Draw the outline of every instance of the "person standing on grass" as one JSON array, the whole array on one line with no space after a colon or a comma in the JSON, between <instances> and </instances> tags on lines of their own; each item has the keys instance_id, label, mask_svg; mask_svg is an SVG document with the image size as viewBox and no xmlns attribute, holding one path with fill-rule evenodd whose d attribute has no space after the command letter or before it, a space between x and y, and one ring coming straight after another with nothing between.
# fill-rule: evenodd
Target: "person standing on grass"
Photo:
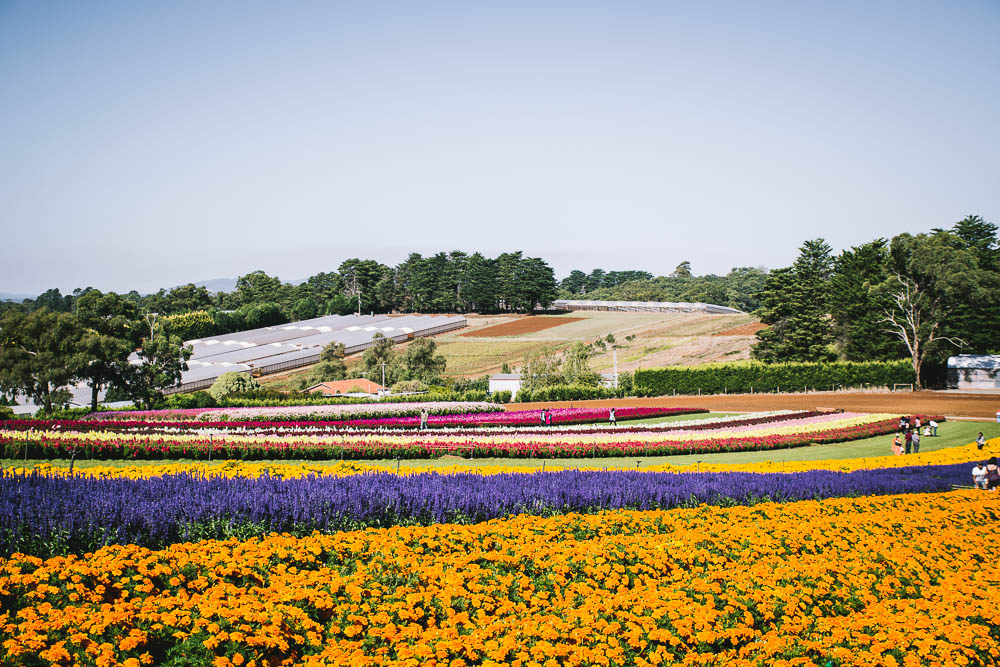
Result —
<instances>
[{"instance_id":1,"label":"person standing on grass","mask_svg":"<svg viewBox=\"0 0 1000 667\"><path fill-rule=\"evenodd\" d=\"M931 435L936 438L937 435L938 423L932 418L929 422L929 426L931 430Z\"/></svg>"},{"instance_id":2,"label":"person standing on grass","mask_svg":"<svg viewBox=\"0 0 1000 667\"><path fill-rule=\"evenodd\" d=\"M983 432L979 432L978 436L975 441L978 449L981 450L985 447L985 438Z\"/></svg>"},{"instance_id":3,"label":"person standing on grass","mask_svg":"<svg viewBox=\"0 0 1000 667\"><path fill-rule=\"evenodd\" d=\"M894 437L892 444L892 448L893 454L897 456L902 455L903 451L902 440L898 432Z\"/></svg>"},{"instance_id":4,"label":"person standing on grass","mask_svg":"<svg viewBox=\"0 0 1000 667\"><path fill-rule=\"evenodd\" d=\"M922 423L919 415L914 417L914 426L917 430L918 429L920 428Z\"/></svg>"},{"instance_id":5,"label":"person standing on grass","mask_svg":"<svg viewBox=\"0 0 1000 667\"><path fill-rule=\"evenodd\" d=\"M986 490L988 487L986 464L978 462L972 470L972 474L974 486L979 489Z\"/></svg>"},{"instance_id":6,"label":"person standing on grass","mask_svg":"<svg viewBox=\"0 0 1000 667\"><path fill-rule=\"evenodd\" d=\"M616 419L615 408L611 407L609 411L609 424L612 426L616 426Z\"/></svg>"},{"instance_id":7,"label":"person standing on grass","mask_svg":"<svg viewBox=\"0 0 1000 667\"><path fill-rule=\"evenodd\" d=\"M905 454L908 455L911 453L912 441L912 431L908 430L907 429L904 435L905 447Z\"/></svg>"},{"instance_id":8,"label":"person standing on grass","mask_svg":"<svg viewBox=\"0 0 1000 667\"><path fill-rule=\"evenodd\" d=\"M920 439L920 433L919 428L914 428L912 436L912 450L914 454L919 453Z\"/></svg>"}]
</instances>

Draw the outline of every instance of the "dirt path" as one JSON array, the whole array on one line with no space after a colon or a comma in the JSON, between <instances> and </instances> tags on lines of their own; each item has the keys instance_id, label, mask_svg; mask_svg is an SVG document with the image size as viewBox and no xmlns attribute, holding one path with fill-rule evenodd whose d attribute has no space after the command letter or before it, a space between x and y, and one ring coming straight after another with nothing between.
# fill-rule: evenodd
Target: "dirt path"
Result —
<instances>
[{"instance_id":1,"label":"dirt path","mask_svg":"<svg viewBox=\"0 0 1000 667\"><path fill-rule=\"evenodd\" d=\"M835 408L855 412L876 412L918 414L938 414L994 420L1000 407L1000 395L968 394L935 392L868 393L860 392L825 392L808 394L745 394L640 398L542 403L515 403L507 406L507 410L527 410L548 407L600 407L623 406L672 407L698 407L716 411L761 411L787 409Z\"/></svg>"}]
</instances>

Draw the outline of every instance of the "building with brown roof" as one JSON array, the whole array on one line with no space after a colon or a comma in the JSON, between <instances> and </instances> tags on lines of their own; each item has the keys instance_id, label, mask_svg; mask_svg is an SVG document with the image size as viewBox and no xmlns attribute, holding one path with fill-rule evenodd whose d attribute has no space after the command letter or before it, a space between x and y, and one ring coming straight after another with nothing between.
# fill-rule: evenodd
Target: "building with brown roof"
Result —
<instances>
[{"instance_id":1,"label":"building with brown roof","mask_svg":"<svg viewBox=\"0 0 1000 667\"><path fill-rule=\"evenodd\" d=\"M333 396L355 394L365 394L376 395L385 391L385 388L378 384L367 379L361 378L344 380L323 382L307 388L306 392L320 394L323 396Z\"/></svg>"}]
</instances>

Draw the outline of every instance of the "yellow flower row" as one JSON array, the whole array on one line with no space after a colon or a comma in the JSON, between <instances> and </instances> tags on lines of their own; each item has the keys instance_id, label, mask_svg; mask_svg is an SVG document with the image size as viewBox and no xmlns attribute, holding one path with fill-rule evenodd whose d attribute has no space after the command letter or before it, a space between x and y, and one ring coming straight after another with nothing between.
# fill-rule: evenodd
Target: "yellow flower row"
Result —
<instances>
[{"instance_id":1,"label":"yellow flower row","mask_svg":"<svg viewBox=\"0 0 1000 667\"><path fill-rule=\"evenodd\" d=\"M308 462L246 462L230 460L211 463L152 463L123 466L96 466L76 467L74 474L97 477L143 479L170 474L188 473L213 477L257 477L265 474L289 479L310 476L345 476L375 471L396 473L397 468L385 468L361 462L343 462L326 465ZM988 440L985 449L980 450L973 444L903 456L886 456L849 459L835 459L776 462L769 461L741 464L700 464L696 470L707 472L800 472L814 470L849 471L922 465L942 465L982 461L992 456L1000 456L1000 438ZM488 475L506 473L530 473L539 471L540 467L460 464L432 468L401 465L398 469L398 473L407 475L433 471L442 474L469 473ZM693 472L696 468L690 465L662 464L640 468L644 472ZM68 475L68 468L41 463L31 469L46 475ZM564 469L560 461L547 462L546 470L552 471ZM577 467L581 470L605 470L605 465ZM608 470L627 469L632 471L636 468L609 466ZM15 467L15 472L28 472L30 468Z\"/></svg>"},{"instance_id":2,"label":"yellow flower row","mask_svg":"<svg viewBox=\"0 0 1000 667\"><path fill-rule=\"evenodd\" d=\"M590 665L948 665L997 664L1000 654L993 633L1000 624L1000 591L993 565L1000 550L1000 534L992 528L1000 503L994 493L960 491L944 493L652 512L617 511L597 515L521 516L469 526L441 525L370 530L297 539L281 535L252 540L179 544L158 552L134 546L105 548L87 557L56 557L46 561L19 555L0 561L0 630L5 664L48 662L52 664L141 665L183 656L188 664L241 665L506 665L523 666Z\"/></svg>"},{"instance_id":3,"label":"yellow flower row","mask_svg":"<svg viewBox=\"0 0 1000 667\"><path fill-rule=\"evenodd\" d=\"M989 440L982 451L973 443L963 446L899 456L892 455L851 459L831 459L827 460L775 462L769 461L745 464L701 464L698 468L702 471L724 472L729 471L758 472L799 472L813 470L827 470L848 472L858 470L904 467L922 465L943 465L978 462L984 461L993 456L1000 456L1000 437ZM661 466L653 466L647 470L680 472L684 470L691 471L690 467L665 465Z\"/></svg>"}]
</instances>

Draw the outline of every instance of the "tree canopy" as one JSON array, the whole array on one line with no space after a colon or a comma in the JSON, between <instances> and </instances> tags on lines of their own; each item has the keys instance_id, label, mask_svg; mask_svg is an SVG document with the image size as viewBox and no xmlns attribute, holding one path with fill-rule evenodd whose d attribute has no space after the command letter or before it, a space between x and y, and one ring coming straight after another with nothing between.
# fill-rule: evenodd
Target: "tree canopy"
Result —
<instances>
[{"instance_id":1,"label":"tree canopy","mask_svg":"<svg viewBox=\"0 0 1000 667\"><path fill-rule=\"evenodd\" d=\"M823 240L806 242L793 266L772 271L760 296L759 317L772 327L760 332L752 354L762 361L817 361L835 356L851 361L910 359L919 385L926 384L925 364L929 361L939 365L954 352L1000 353L1000 265L1000 247L996 225L970 215L947 229L935 229L927 233L897 235L890 240L879 239L847 249L833 258Z\"/></svg>"}]
</instances>

